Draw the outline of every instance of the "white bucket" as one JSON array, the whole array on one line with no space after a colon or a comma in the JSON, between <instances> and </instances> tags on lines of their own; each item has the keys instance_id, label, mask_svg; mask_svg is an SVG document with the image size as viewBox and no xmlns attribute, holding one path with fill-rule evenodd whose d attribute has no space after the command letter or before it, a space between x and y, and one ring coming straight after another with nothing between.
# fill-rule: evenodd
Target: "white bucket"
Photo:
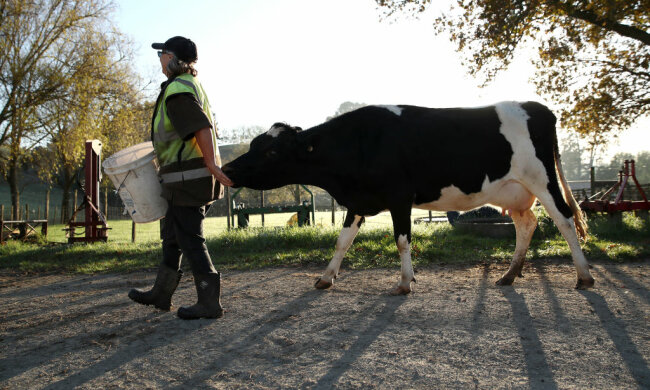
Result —
<instances>
[{"instance_id":1,"label":"white bucket","mask_svg":"<svg viewBox=\"0 0 650 390\"><path fill-rule=\"evenodd\" d=\"M133 221L137 223L144 223L158 220L165 216L168 205L166 200L160 196L162 189L158 175L158 165L151 142L144 142L122 150L107 158L102 164L104 171L112 181Z\"/></svg>"}]
</instances>

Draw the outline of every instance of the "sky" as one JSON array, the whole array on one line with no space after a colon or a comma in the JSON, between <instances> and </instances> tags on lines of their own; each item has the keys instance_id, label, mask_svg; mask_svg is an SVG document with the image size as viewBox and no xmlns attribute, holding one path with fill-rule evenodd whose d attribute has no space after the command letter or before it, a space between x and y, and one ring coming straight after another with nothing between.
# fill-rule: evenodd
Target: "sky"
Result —
<instances>
[{"instance_id":1,"label":"sky","mask_svg":"<svg viewBox=\"0 0 650 390\"><path fill-rule=\"evenodd\" d=\"M461 65L460 57L447 37L434 35L432 23L436 13L448 8L439 1L418 19L406 17L381 21L382 14L373 0L187 0L183 2L162 0L119 0L115 18L121 31L134 40L136 52L136 70L155 87L165 79L152 44L179 35L192 39L198 47L198 77L206 90L220 129L236 129L247 125L268 128L274 123L282 121L305 129L323 122L345 101L369 104L406 104L433 107L483 106L506 100L533 100L552 105L537 94L529 79L535 71L526 52L521 50L510 68L486 88L478 88L479 81L472 78ZM634 153L650 149L650 118L646 118L620 137L621 141L610 146L609 154L622 150Z\"/></svg>"}]
</instances>

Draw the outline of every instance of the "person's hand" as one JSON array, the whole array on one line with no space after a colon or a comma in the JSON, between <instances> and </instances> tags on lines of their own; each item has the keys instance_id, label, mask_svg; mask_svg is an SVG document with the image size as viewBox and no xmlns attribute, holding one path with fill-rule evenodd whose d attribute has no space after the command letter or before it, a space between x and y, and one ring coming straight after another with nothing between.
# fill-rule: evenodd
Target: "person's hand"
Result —
<instances>
[{"instance_id":1,"label":"person's hand","mask_svg":"<svg viewBox=\"0 0 650 390\"><path fill-rule=\"evenodd\" d=\"M213 140L210 126L197 131L194 135L198 145L203 155L203 159L206 166L215 179L225 186L231 186L234 184L231 179L226 176L216 162L215 155L215 145L213 145Z\"/></svg>"},{"instance_id":2,"label":"person's hand","mask_svg":"<svg viewBox=\"0 0 650 390\"><path fill-rule=\"evenodd\" d=\"M217 165L210 170L213 175L217 181L226 186L230 187L234 184L230 178L229 179Z\"/></svg>"}]
</instances>

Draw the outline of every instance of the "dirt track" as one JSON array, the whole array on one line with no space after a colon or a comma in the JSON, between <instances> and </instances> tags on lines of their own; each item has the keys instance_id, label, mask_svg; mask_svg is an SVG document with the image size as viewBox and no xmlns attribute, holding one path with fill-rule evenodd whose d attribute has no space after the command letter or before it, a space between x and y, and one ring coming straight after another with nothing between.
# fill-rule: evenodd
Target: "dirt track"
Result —
<instances>
[{"instance_id":1,"label":"dirt track","mask_svg":"<svg viewBox=\"0 0 650 390\"><path fill-rule=\"evenodd\" d=\"M399 270L343 271L332 290L317 291L311 285L322 270L313 268L283 268L249 272L232 272L223 276L223 303L228 312L219 320L181 321L174 314L134 304L125 295L130 288L150 285L154 272L119 275L77 276L54 275L40 276L0 275L0 389L144 388L463 388L615 389L650 388L650 260L631 264L594 264L595 289L586 292L574 290L575 272L569 261L539 261L524 268L525 278L517 280L512 288L493 285L505 268L504 264L420 269L415 293L403 298L386 295L397 279ZM185 277L174 299L175 305L193 303L196 296L191 277Z\"/></svg>"}]
</instances>

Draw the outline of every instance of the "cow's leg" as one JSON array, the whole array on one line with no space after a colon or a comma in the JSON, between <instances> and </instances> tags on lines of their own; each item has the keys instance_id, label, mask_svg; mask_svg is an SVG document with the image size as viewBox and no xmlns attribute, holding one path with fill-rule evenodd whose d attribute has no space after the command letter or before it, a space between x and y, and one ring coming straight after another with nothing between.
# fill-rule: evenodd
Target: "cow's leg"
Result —
<instances>
[{"instance_id":1,"label":"cow's leg","mask_svg":"<svg viewBox=\"0 0 650 390\"><path fill-rule=\"evenodd\" d=\"M411 287L411 283L415 281L413 267L412 268L410 247L411 239L411 219L410 221L411 210L410 203L408 208L391 209L391 216L393 221L394 235L401 262L401 276L400 281L395 289L391 291L391 295L404 295L408 294L412 291Z\"/></svg>"},{"instance_id":2,"label":"cow's leg","mask_svg":"<svg viewBox=\"0 0 650 390\"><path fill-rule=\"evenodd\" d=\"M511 217L514 223L516 231L516 246L513 258L509 270L495 283L498 285L511 285L517 276L522 276L522 270L525 259L526 253L533 235L537 222L537 220L532 210L528 209L523 211L511 211Z\"/></svg>"},{"instance_id":3,"label":"cow's leg","mask_svg":"<svg viewBox=\"0 0 650 390\"><path fill-rule=\"evenodd\" d=\"M589 266L580 246L576 232L573 218L569 211L562 213L556 204L550 193L546 192L547 193L537 197L545 208L552 219L567 242L571 251L574 264L576 268L578 278L576 288L579 289L593 287L594 280L589 271ZM567 209L570 206L565 205Z\"/></svg>"},{"instance_id":4,"label":"cow's leg","mask_svg":"<svg viewBox=\"0 0 650 390\"><path fill-rule=\"evenodd\" d=\"M322 276L316 281L315 286L318 289L325 289L331 287L338 274L341 263L347 251L351 245L359 230L364 221L364 218L351 212L347 212L343 226L336 243L335 252L333 257Z\"/></svg>"}]
</instances>

